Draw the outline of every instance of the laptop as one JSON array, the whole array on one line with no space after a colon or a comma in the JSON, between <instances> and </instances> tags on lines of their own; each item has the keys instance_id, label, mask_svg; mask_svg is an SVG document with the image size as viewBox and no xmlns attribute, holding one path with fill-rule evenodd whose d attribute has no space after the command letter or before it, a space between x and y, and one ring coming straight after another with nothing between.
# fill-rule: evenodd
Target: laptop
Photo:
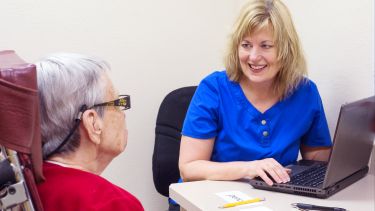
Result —
<instances>
[{"instance_id":1,"label":"laptop","mask_svg":"<svg viewBox=\"0 0 375 211\"><path fill-rule=\"evenodd\" d=\"M343 105L341 107L333 141L333 145L329 160L328 162L305 160L301 160L294 164L285 167L291 169L291 181L287 183L275 183L271 186L268 185L259 177L249 180L250 184L255 188L260 189L287 193L307 196L319 198L326 198L341 190L357 181L366 175L369 169L368 165L374 141L375 127L375 95L355 102Z\"/></svg>"}]
</instances>

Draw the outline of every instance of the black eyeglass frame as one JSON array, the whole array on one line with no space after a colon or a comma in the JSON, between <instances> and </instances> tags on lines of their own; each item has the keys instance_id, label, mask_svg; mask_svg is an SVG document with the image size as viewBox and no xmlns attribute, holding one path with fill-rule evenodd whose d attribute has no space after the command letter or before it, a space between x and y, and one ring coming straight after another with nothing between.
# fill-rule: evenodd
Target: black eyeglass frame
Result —
<instances>
[{"instance_id":1,"label":"black eyeglass frame","mask_svg":"<svg viewBox=\"0 0 375 211\"><path fill-rule=\"evenodd\" d=\"M109 106L121 107L122 111L130 109L131 107L130 95L119 95L119 98L115 100L102 103L98 104L96 104L88 108L86 105L82 105L76 119L74 120L75 122L73 127L69 132L69 133L66 137L53 151L46 155L43 159L45 160L49 158L52 155L59 151L67 142L71 137L78 127L82 118L83 113L87 110L92 109L96 107Z\"/></svg>"}]
</instances>

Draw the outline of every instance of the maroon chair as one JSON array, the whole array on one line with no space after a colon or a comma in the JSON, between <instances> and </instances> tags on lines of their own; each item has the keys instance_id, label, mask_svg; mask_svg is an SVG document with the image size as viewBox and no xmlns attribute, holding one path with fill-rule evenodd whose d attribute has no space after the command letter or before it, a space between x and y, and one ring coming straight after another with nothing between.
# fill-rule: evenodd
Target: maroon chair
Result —
<instances>
[{"instance_id":1,"label":"maroon chair","mask_svg":"<svg viewBox=\"0 0 375 211\"><path fill-rule=\"evenodd\" d=\"M37 87L36 67L32 64L27 63L17 56L14 51L0 51L0 173L0 210L5 210L11 207L20 206L25 210L33 210L42 211L43 209L36 187L36 183L43 181L42 166L41 138L40 131L39 101Z\"/></svg>"}]
</instances>

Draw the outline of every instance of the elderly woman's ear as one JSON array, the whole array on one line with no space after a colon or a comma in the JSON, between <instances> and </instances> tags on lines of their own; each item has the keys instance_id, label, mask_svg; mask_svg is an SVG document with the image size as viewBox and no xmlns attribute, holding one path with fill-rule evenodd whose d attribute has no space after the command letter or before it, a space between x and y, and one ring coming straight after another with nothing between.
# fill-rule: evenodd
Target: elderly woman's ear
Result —
<instances>
[{"instance_id":1,"label":"elderly woman's ear","mask_svg":"<svg viewBox=\"0 0 375 211\"><path fill-rule=\"evenodd\" d=\"M85 134L89 140L96 144L100 144L101 140L101 136L103 127L103 121L95 110L90 109L83 113L82 118L82 123L83 129Z\"/></svg>"}]
</instances>

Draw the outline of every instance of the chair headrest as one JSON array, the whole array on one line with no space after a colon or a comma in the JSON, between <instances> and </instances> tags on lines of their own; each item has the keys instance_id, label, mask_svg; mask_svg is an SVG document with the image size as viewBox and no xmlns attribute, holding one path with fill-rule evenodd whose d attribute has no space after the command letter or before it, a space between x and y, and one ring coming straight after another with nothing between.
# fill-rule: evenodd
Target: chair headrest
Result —
<instances>
[{"instance_id":1,"label":"chair headrest","mask_svg":"<svg viewBox=\"0 0 375 211\"><path fill-rule=\"evenodd\" d=\"M43 179L42 170L42 161L41 142L40 125L39 102L37 87L36 67L32 64L27 63L23 60L13 51L7 50L9 51L0 51L0 96L2 96L2 100L0 102L0 144L7 148L23 153L27 154L31 156L32 168L35 177L37 181L41 181Z\"/></svg>"}]
</instances>

